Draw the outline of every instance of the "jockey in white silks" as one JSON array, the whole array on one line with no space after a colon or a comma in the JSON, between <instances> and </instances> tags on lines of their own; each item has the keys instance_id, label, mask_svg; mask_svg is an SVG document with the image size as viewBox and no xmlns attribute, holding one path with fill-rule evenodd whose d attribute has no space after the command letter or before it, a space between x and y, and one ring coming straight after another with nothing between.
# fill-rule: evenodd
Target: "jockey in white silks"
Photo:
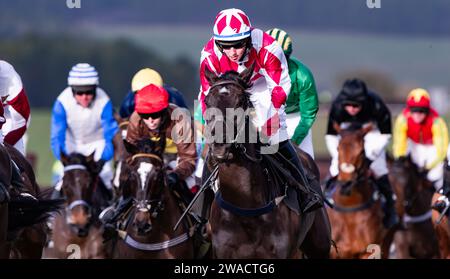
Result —
<instances>
[{"instance_id":1,"label":"jockey in white silks","mask_svg":"<svg viewBox=\"0 0 450 279\"><path fill-rule=\"evenodd\" d=\"M118 126L113 116L113 107L110 99L103 89L98 87L99 81L98 73L94 67L86 63L80 63L72 67L68 77L68 86L58 97L53 107L51 125L51 147L54 155L59 161L61 152L67 155L73 153L78 153L88 156L94 152L94 160L104 164L100 176L104 184L108 189L112 189L112 182L113 175L111 165L109 161L113 158L114 153L113 138L118 130Z\"/></svg>"}]
</instances>

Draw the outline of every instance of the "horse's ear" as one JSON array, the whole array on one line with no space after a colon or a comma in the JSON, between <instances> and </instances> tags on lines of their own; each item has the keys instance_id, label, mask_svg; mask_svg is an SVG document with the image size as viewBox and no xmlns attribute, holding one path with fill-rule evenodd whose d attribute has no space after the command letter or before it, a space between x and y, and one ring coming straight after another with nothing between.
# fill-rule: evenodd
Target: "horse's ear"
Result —
<instances>
[{"instance_id":1,"label":"horse's ear","mask_svg":"<svg viewBox=\"0 0 450 279\"><path fill-rule=\"evenodd\" d=\"M126 150L129 154L134 154L138 153L137 147L134 145L130 143L126 140L123 140L123 143Z\"/></svg>"},{"instance_id":2,"label":"horse's ear","mask_svg":"<svg viewBox=\"0 0 450 279\"><path fill-rule=\"evenodd\" d=\"M210 71L208 67L206 66L205 65L204 72L205 76L210 86L211 86L216 83L219 78L218 77L214 72Z\"/></svg>"},{"instance_id":3,"label":"horse's ear","mask_svg":"<svg viewBox=\"0 0 450 279\"><path fill-rule=\"evenodd\" d=\"M252 76L254 72L255 64L256 63L252 63L252 65L248 68L242 72L241 72L239 76L240 76L243 81L248 84L249 84Z\"/></svg>"},{"instance_id":4,"label":"horse's ear","mask_svg":"<svg viewBox=\"0 0 450 279\"><path fill-rule=\"evenodd\" d=\"M364 136L371 131L372 131L373 127L374 128L372 123L371 123L367 124L367 125L363 127L362 131Z\"/></svg>"},{"instance_id":5,"label":"horse's ear","mask_svg":"<svg viewBox=\"0 0 450 279\"><path fill-rule=\"evenodd\" d=\"M338 134L340 134L341 130L341 128L339 124L335 121L333 123L333 127Z\"/></svg>"},{"instance_id":6,"label":"horse's ear","mask_svg":"<svg viewBox=\"0 0 450 279\"><path fill-rule=\"evenodd\" d=\"M93 162L94 160L95 151L94 150L91 154L86 157L86 162L89 163Z\"/></svg>"},{"instance_id":7,"label":"horse's ear","mask_svg":"<svg viewBox=\"0 0 450 279\"><path fill-rule=\"evenodd\" d=\"M68 164L69 159L63 151L61 149L60 154L60 160L64 167L65 166Z\"/></svg>"}]
</instances>

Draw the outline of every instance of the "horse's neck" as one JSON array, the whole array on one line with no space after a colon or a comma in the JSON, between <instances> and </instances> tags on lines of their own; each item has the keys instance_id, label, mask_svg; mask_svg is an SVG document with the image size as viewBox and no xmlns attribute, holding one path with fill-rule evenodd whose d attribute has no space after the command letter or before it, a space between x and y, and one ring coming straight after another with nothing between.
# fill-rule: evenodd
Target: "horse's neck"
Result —
<instances>
[{"instance_id":1,"label":"horse's neck","mask_svg":"<svg viewBox=\"0 0 450 279\"><path fill-rule=\"evenodd\" d=\"M263 205L265 202L265 188L268 187L266 177L260 164L253 162L244 156L242 152L236 155L236 160L232 163L228 164L224 163L219 166L219 183L220 191L224 199L229 202L241 207L257 207ZM248 155L255 158L258 158L254 144L244 144L245 148Z\"/></svg>"}]
</instances>

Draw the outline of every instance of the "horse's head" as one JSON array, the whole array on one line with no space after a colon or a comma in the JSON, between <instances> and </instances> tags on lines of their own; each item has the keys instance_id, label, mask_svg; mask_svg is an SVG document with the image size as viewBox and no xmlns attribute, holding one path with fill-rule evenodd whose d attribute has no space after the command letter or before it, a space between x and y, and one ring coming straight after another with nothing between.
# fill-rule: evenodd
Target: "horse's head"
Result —
<instances>
[{"instance_id":1,"label":"horse's head","mask_svg":"<svg viewBox=\"0 0 450 279\"><path fill-rule=\"evenodd\" d=\"M125 142L125 146L128 152L132 155L126 162L130 171L128 173L127 186L122 189L123 198L132 198L134 201L134 206L136 210L133 222L133 227L140 236L150 232L152 228L152 222L164 208L164 189L166 182L164 164L161 153L155 153L154 142L147 139L140 142L135 146Z\"/></svg>"},{"instance_id":2,"label":"horse's head","mask_svg":"<svg viewBox=\"0 0 450 279\"><path fill-rule=\"evenodd\" d=\"M345 186L340 189L344 191L344 194L350 194L351 186L357 184L358 180L363 179L368 169L364 146L364 137L372 128L371 124L363 128L360 123L351 123L346 127L340 127L336 122L334 126L341 138L338 147L338 161L339 173L337 179L338 183Z\"/></svg>"},{"instance_id":3,"label":"horse's head","mask_svg":"<svg viewBox=\"0 0 450 279\"><path fill-rule=\"evenodd\" d=\"M205 119L207 123L206 139L211 145L211 151L214 158L221 160L229 159L228 156L232 156L229 150L238 137L245 136L246 120L250 106L249 94L245 91L252 86L250 81L254 70L254 64L240 74L234 71L229 71L220 76L217 76L206 68L205 75L210 85L210 90L205 99L206 109Z\"/></svg>"},{"instance_id":4,"label":"horse's head","mask_svg":"<svg viewBox=\"0 0 450 279\"><path fill-rule=\"evenodd\" d=\"M424 202L429 207L433 188L431 183L426 178L427 174L426 170L417 166L412 160L410 155L397 158L392 164L390 172L392 184L396 193L398 199L403 208L398 208L399 212L401 213L405 211L410 214L412 209L418 209L417 206L421 199L428 199ZM428 197L421 191L430 189Z\"/></svg>"},{"instance_id":5,"label":"horse's head","mask_svg":"<svg viewBox=\"0 0 450 279\"><path fill-rule=\"evenodd\" d=\"M92 219L92 199L97 183L98 175L102 167L93 159L93 154L87 157L77 153L74 153L67 156L61 152L61 161L64 166L64 172L61 191L67 202L66 212L67 216L67 222L76 232L81 237L87 236Z\"/></svg>"}]
</instances>

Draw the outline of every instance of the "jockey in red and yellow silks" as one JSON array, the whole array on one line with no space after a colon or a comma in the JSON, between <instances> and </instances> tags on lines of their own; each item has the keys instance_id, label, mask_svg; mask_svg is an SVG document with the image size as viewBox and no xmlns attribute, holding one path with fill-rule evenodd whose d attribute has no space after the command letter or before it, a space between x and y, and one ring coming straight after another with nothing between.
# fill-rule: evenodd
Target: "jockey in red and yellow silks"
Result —
<instances>
[{"instance_id":1,"label":"jockey in red and yellow silks","mask_svg":"<svg viewBox=\"0 0 450 279\"><path fill-rule=\"evenodd\" d=\"M418 88L411 91L407 98L407 106L397 118L395 122L393 144L393 155L396 158L410 154L412 159L419 167L423 167L428 170L427 179L433 182L436 189L441 188L443 183L443 165L446 155L449 142L448 135L448 130L444 120L438 114L430 105L430 96L426 90Z\"/></svg>"}]
</instances>

